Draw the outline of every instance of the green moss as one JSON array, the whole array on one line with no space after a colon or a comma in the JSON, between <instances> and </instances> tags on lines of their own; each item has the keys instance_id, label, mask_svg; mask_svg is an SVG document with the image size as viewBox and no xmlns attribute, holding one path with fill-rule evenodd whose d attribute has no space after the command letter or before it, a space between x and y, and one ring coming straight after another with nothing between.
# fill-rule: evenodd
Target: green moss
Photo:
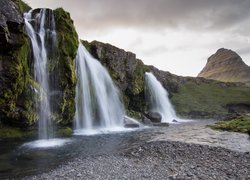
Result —
<instances>
[{"instance_id":1,"label":"green moss","mask_svg":"<svg viewBox=\"0 0 250 180\"><path fill-rule=\"evenodd\" d=\"M188 82L181 85L177 93L173 93L172 101L178 113L178 114L185 115L195 112L202 114L207 114L214 115L212 114L224 115L229 113L226 107L227 104L236 104L241 103L250 104L250 89L247 87L226 86L224 87L220 84L215 82L211 83L202 83L198 84L194 82Z\"/></svg>"},{"instance_id":2,"label":"green moss","mask_svg":"<svg viewBox=\"0 0 250 180\"><path fill-rule=\"evenodd\" d=\"M0 128L0 140L7 139L19 139L34 138L36 136L36 132L34 131L27 131L26 129L26 131L19 128L4 126L1 125Z\"/></svg>"},{"instance_id":3,"label":"green moss","mask_svg":"<svg viewBox=\"0 0 250 180\"><path fill-rule=\"evenodd\" d=\"M134 94L138 94L144 90L145 84L145 80L144 75L146 71L144 64L140 61L139 60L136 66L135 70L133 74L132 85L132 93Z\"/></svg>"},{"instance_id":4,"label":"green moss","mask_svg":"<svg viewBox=\"0 0 250 180\"><path fill-rule=\"evenodd\" d=\"M79 42L78 40L78 36L75 29L74 25L69 13L65 11L61 8L59 8L53 11L55 19L56 24L57 38L57 52L56 59L51 63L54 63L50 66L54 68L52 68L51 76L56 75L58 79L60 91L64 94L57 99L56 98L56 103L57 107L56 107L58 115L54 116L56 117L55 121L62 125L68 125L72 123L75 111L75 95L76 77L74 64L74 60L76 56Z\"/></svg>"},{"instance_id":5,"label":"green moss","mask_svg":"<svg viewBox=\"0 0 250 180\"><path fill-rule=\"evenodd\" d=\"M229 131L239 132L244 133L248 133L250 130L250 116L244 116L228 121L222 121L217 123L213 125L208 126L211 127L213 129L217 129Z\"/></svg>"},{"instance_id":6,"label":"green moss","mask_svg":"<svg viewBox=\"0 0 250 180\"><path fill-rule=\"evenodd\" d=\"M2 86L2 91L0 97L0 112L2 120L3 121L8 124L13 124L17 125L24 124L32 120L28 119L33 117L30 116L22 116L23 111L22 107L23 101L18 101L28 88L29 81L31 78L29 74L29 65L28 61L29 49L29 45L27 36L23 34L17 35L17 41L19 44L8 51L6 55L2 55L2 61L4 61L7 71L3 72L7 75ZM30 112L26 112L27 115L32 114L31 110ZM31 93L27 97L31 97Z\"/></svg>"},{"instance_id":7,"label":"green moss","mask_svg":"<svg viewBox=\"0 0 250 180\"><path fill-rule=\"evenodd\" d=\"M127 110L127 115L130 117L134 118L138 120L142 119L142 116L140 112L135 111L131 110Z\"/></svg>"},{"instance_id":8,"label":"green moss","mask_svg":"<svg viewBox=\"0 0 250 180\"><path fill-rule=\"evenodd\" d=\"M19 7L22 13L23 12L27 12L32 9L28 4L21 0L19 0Z\"/></svg>"},{"instance_id":9,"label":"green moss","mask_svg":"<svg viewBox=\"0 0 250 180\"><path fill-rule=\"evenodd\" d=\"M81 42L88 51L91 52L91 43L89 43L89 42L85 40L81 40Z\"/></svg>"},{"instance_id":10,"label":"green moss","mask_svg":"<svg viewBox=\"0 0 250 180\"><path fill-rule=\"evenodd\" d=\"M73 134L73 130L70 128L68 127L64 127L66 128L61 128L57 130L56 135L58 137L69 137Z\"/></svg>"}]
</instances>

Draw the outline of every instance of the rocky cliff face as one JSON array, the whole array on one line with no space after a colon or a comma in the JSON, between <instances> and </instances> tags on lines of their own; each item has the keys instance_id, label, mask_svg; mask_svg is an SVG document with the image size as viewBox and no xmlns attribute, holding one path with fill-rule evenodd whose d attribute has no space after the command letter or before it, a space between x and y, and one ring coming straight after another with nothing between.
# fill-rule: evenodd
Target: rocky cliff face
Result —
<instances>
[{"instance_id":1,"label":"rocky cliff face","mask_svg":"<svg viewBox=\"0 0 250 180\"><path fill-rule=\"evenodd\" d=\"M199 73L198 77L202 77L226 82L242 82L249 83L250 85L250 67L246 65L238 54L231 50L225 49L219 49L216 53L209 57L206 65L203 70Z\"/></svg>"},{"instance_id":2,"label":"rocky cliff face","mask_svg":"<svg viewBox=\"0 0 250 180\"><path fill-rule=\"evenodd\" d=\"M242 106L239 104L244 104L245 106L250 107L250 93L249 88L240 83L225 83L198 77L199 78L177 76L168 72L162 71L152 66L144 65L141 60L137 59L136 58L135 54L120 49L109 44L105 44L100 42L94 41L90 43L83 41L83 43L95 58L99 59L102 64L108 69L112 77L117 85L121 90L128 114L138 118L140 118L145 111L147 111L147 103L145 100L145 92L144 73L151 71L168 91L178 115L183 117L200 118L220 118L228 114L230 107L234 106L237 107Z\"/></svg>"}]
</instances>

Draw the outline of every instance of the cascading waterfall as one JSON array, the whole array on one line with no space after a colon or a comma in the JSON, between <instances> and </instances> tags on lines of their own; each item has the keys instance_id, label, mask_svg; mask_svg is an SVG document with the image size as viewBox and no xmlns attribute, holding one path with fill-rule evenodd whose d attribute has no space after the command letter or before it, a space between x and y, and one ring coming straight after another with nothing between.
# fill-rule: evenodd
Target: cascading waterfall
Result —
<instances>
[{"instance_id":1,"label":"cascading waterfall","mask_svg":"<svg viewBox=\"0 0 250 180\"><path fill-rule=\"evenodd\" d=\"M168 97L168 92L163 87L161 84L152 73L145 73L145 79L147 86L146 96L148 99L149 104L150 108L150 111L155 112L157 112L161 114L162 118L161 122L166 122L171 123L175 118L175 120L178 119L176 115L175 111Z\"/></svg>"},{"instance_id":2,"label":"cascading waterfall","mask_svg":"<svg viewBox=\"0 0 250 180\"><path fill-rule=\"evenodd\" d=\"M123 120L125 113L123 104L119 96L119 93L107 71L98 61L91 56L84 46L80 43L76 59L76 70L78 79L77 83L76 92L76 102L75 125L76 134L88 131L95 130L109 130L121 127L123 127Z\"/></svg>"},{"instance_id":3,"label":"cascading waterfall","mask_svg":"<svg viewBox=\"0 0 250 180\"><path fill-rule=\"evenodd\" d=\"M39 139L49 139L53 137L53 124L51 120L50 94L48 74L48 68L47 70L48 60L48 56L53 56L56 45L56 38L55 23L53 14L51 10L42 9L38 12L35 12L32 10L24 14L25 24L27 34L31 40L32 48L32 58L34 66L34 77L37 82L40 86L39 93L40 99L36 100L36 105L39 116Z\"/></svg>"}]
</instances>

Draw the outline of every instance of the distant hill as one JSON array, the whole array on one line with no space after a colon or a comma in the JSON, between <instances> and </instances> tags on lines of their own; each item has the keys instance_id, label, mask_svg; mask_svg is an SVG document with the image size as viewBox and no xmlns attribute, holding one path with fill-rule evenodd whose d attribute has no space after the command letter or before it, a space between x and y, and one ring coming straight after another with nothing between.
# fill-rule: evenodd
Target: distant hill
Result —
<instances>
[{"instance_id":1,"label":"distant hill","mask_svg":"<svg viewBox=\"0 0 250 180\"><path fill-rule=\"evenodd\" d=\"M208 79L212 79L227 82L243 82L249 85L250 85L250 67L244 63L244 62L240 56L235 52L227 49L222 48L218 50L217 51L217 52L208 58L206 66L203 69L198 75L198 77L203 77Z\"/></svg>"}]
</instances>

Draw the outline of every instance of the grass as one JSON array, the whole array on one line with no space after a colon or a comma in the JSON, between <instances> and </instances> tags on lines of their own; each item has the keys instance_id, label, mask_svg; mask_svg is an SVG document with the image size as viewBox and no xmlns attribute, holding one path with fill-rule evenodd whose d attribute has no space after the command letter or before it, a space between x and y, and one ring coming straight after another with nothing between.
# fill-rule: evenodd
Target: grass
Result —
<instances>
[{"instance_id":1,"label":"grass","mask_svg":"<svg viewBox=\"0 0 250 180\"><path fill-rule=\"evenodd\" d=\"M192 112L203 112L209 114L213 114L224 115L228 113L228 108L227 110L226 105L231 104L239 104L241 103L250 104L250 87L240 87L219 83L215 82L211 83L200 83L200 84L193 82L187 82L180 87L177 93L173 93L172 101L176 109L179 114L189 114Z\"/></svg>"},{"instance_id":2,"label":"grass","mask_svg":"<svg viewBox=\"0 0 250 180\"><path fill-rule=\"evenodd\" d=\"M250 116L244 116L228 121L222 121L217 123L213 125L208 126L211 127L213 129L218 129L228 131L239 132L244 133L248 133L250 130Z\"/></svg>"}]
</instances>

